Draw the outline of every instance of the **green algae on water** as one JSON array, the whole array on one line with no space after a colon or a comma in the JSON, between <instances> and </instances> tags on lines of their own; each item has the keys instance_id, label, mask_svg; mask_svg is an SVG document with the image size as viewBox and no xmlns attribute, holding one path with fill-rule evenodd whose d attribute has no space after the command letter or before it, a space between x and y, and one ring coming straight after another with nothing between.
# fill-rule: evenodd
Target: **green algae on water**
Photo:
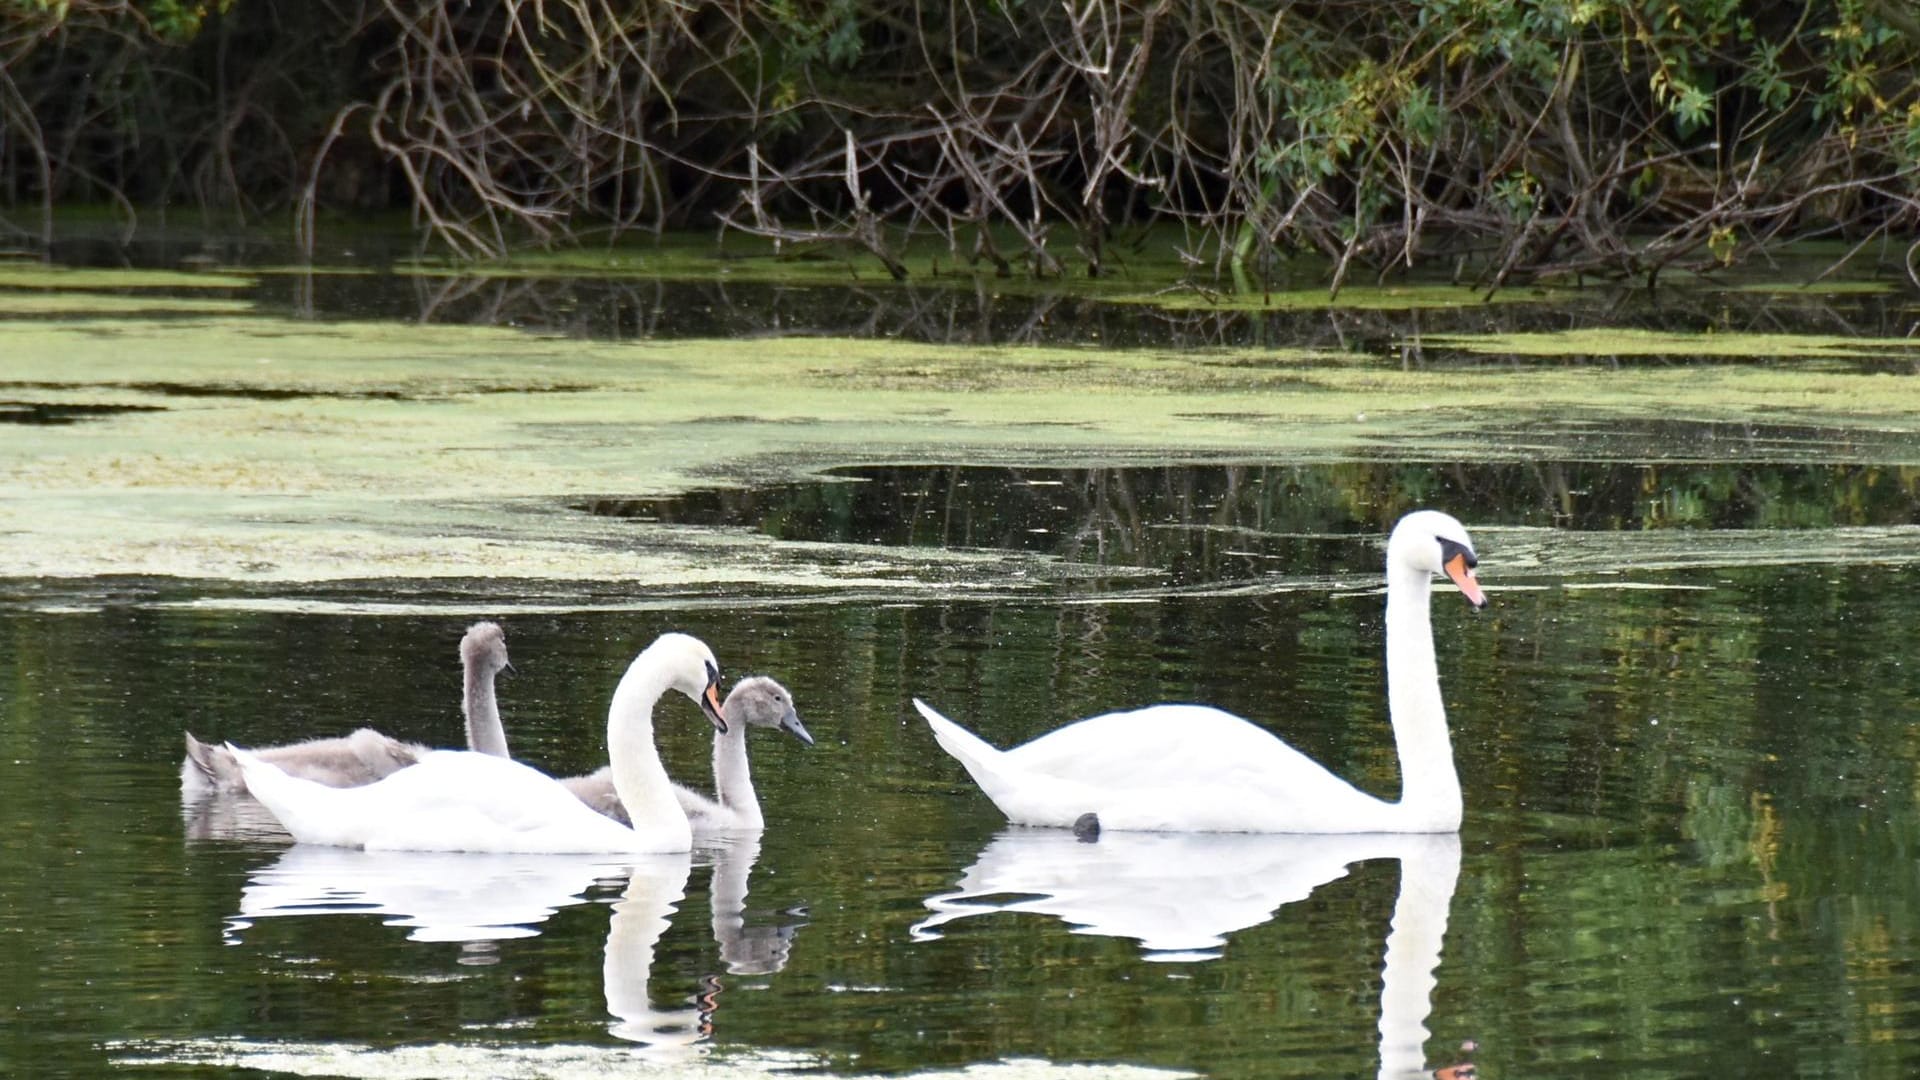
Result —
<instances>
[{"instance_id":1,"label":"green algae on water","mask_svg":"<svg viewBox=\"0 0 1920 1080\"><path fill-rule=\"evenodd\" d=\"M1377 311L1446 310L1481 307L1491 304L1549 303L1566 297L1562 291L1537 288L1502 289L1489 296L1484 289L1442 284L1412 285L1345 285L1336 296L1325 287L1276 289L1214 289L1196 283L1148 293L1120 293L1104 297L1109 300L1146 305L1177 312L1204 311L1241 312L1335 310Z\"/></svg>"},{"instance_id":2,"label":"green algae on water","mask_svg":"<svg viewBox=\"0 0 1920 1080\"><path fill-rule=\"evenodd\" d=\"M1632 370L1570 365L1400 370L1310 350L1109 350L956 346L808 338L754 341L591 342L489 327L307 322L264 315L149 317L130 312L112 320L0 320L0 397L86 418L66 425L0 425L0 574L47 578L127 573L225 581L466 578L614 581L640 588L923 590L927 582L1019 581L1016 567L958 568L949 553L863 558L848 550L685 542L645 525L614 529L565 509L582 499L636 497L805 477L842 465L967 463L1072 467L1200 461L1511 461L1600 453L1608 431L1632 431L1618 452L1655 459L1743 461L1760 445L1772 460L1920 462L1920 379L1883 373L1717 361ZM1819 439L1701 440L1677 420L1821 432ZM1821 338L1780 347L1804 352L1840 347ZM1668 334L1659 348L1690 347Z\"/></svg>"},{"instance_id":3,"label":"green algae on water","mask_svg":"<svg viewBox=\"0 0 1920 1080\"><path fill-rule=\"evenodd\" d=\"M121 295L79 291L37 291L33 292L0 292L0 317L57 317L106 319L136 315L143 316L173 314L190 315L220 315L243 314L253 308L251 301L198 296L188 297L146 295Z\"/></svg>"},{"instance_id":4,"label":"green algae on water","mask_svg":"<svg viewBox=\"0 0 1920 1080\"><path fill-rule=\"evenodd\" d=\"M1838 335L1731 333L1682 333L1619 328L1584 328L1554 332L1482 334L1424 334L1419 338L1420 344L1486 355L1519 356L1524 358L1662 356L1724 360L1910 358L1920 359L1920 340L1897 338L1877 339Z\"/></svg>"},{"instance_id":5,"label":"green algae on water","mask_svg":"<svg viewBox=\"0 0 1920 1080\"><path fill-rule=\"evenodd\" d=\"M256 284L254 277L231 273L205 273L169 270L86 268L63 267L23 261L0 261L0 288L13 289L92 291L122 289L246 289Z\"/></svg>"}]
</instances>

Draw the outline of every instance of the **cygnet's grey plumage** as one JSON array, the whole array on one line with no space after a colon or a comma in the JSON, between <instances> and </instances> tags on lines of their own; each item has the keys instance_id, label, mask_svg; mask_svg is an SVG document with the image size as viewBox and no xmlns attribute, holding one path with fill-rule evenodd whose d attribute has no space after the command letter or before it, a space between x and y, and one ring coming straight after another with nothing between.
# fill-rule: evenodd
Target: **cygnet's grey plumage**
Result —
<instances>
[{"instance_id":1,"label":"cygnet's grey plumage","mask_svg":"<svg viewBox=\"0 0 1920 1080\"><path fill-rule=\"evenodd\" d=\"M260 749L259 755L292 775L334 787L352 787L371 783L415 762L428 748L389 737L369 728L361 728L344 737L327 737ZM225 747L207 744L186 733L186 756L181 769L182 793L191 796L206 794L243 794L247 789L238 763Z\"/></svg>"},{"instance_id":2,"label":"cygnet's grey plumage","mask_svg":"<svg viewBox=\"0 0 1920 1080\"><path fill-rule=\"evenodd\" d=\"M721 710L728 723L728 731L714 735L713 748L716 794L711 798L677 784L673 790L696 833L762 829L765 823L751 778L746 749L746 729L753 726L786 730L810 747L814 742L795 711L789 690L771 678L758 676L740 680L729 694ZM593 809L616 820L625 821L625 811L613 790L610 770L604 767L591 774L564 779L560 782Z\"/></svg>"},{"instance_id":3,"label":"cygnet's grey plumage","mask_svg":"<svg viewBox=\"0 0 1920 1080\"><path fill-rule=\"evenodd\" d=\"M291 775L334 787L356 787L372 783L415 763L431 748L389 737L369 728L361 728L346 736L320 738L253 751ZM506 756L506 745L495 699L494 679L508 664L504 635L498 624L483 621L468 628L460 647L464 676L463 712L466 716L469 744L474 750ZM181 768L182 794L188 797L242 794L247 790L239 764L225 747L206 743L186 733L186 755Z\"/></svg>"},{"instance_id":4,"label":"cygnet's grey plumage","mask_svg":"<svg viewBox=\"0 0 1920 1080\"><path fill-rule=\"evenodd\" d=\"M511 757L496 700L495 681L499 671L510 667L502 628L496 623L484 621L472 625L463 637L460 647L463 671L463 691L462 708L466 723L468 747L473 751L501 757Z\"/></svg>"}]
</instances>

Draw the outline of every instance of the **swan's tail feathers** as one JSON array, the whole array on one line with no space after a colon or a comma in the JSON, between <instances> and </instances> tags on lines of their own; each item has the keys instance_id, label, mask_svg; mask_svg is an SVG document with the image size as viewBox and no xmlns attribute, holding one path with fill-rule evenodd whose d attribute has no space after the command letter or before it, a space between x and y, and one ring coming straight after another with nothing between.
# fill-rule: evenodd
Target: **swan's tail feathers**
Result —
<instances>
[{"instance_id":1,"label":"swan's tail feathers","mask_svg":"<svg viewBox=\"0 0 1920 1080\"><path fill-rule=\"evenodd\" d=\"M334 835L346 814L329 812L330 805L336 801L339 791L313 781L293 776L256 754L240 748L229 742L222 749L232 757L243 777L248 792L267 808L296 841L335 845L341 842Z\"/></svg>"},{"instance_id":2,"label":"swan's tail feathers","mask_svg":"<svg viewBox=\"0 0 1920 1080\"><path fill-rule=\"evenodd\" d=\"M987 743L951 720L943 716L919 699L914 697L912 704L931 727L937 741L948 753L971 768L973 762L990 763L1000 757L1003 752Z\"/></svg>"},{"instance_id":3,"label":"swan's tail feathers","mask_svg":"<svg viewBox=\"0 0 1920 1080\"><path fill-rule=\"evenodd\" d=\"M1008 809L1002 798L1009 786L1008 778L1003 775L1005 752L991 745L937 712L916 697L912 703L930 726L939 745L963 765L984 793L1005 813Z\"/></svg>"},{"instance_id":4,"label":"swan's tail feathers","mask_svg":"<svg viewBox=\"0 0 1920 1080\"><path fill-rule=\"evenodd\" d=\"M186 756L181 767L181 782L184 795L195 797L221 793L235 793L244 790L244 782L235 759L223 748L201 741L189 732L184 734Z\"/></svg>"}]
</instances>

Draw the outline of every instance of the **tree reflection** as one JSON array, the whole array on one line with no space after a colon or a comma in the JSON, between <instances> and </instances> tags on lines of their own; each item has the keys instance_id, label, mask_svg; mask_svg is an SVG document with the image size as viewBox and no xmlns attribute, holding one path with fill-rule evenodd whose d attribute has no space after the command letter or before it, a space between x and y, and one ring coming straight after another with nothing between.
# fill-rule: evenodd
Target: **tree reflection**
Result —
<instances>
[{"instance_id":1,"label":"tree reflection","mask_svg":"<svg viewBox=\"0 0 1920 1080\"><path fill-rule=\"evenodd\" d=\"M889 466L837 470L828 481L705 491L659 500L598 500L581 505L589 513L676 524L749 527L780 540L911 547L975 548L1049 555L1090 571L1151 569L1176 586L1212 585L1284 574L1302 578L1373 573L1378 555L1354 539L1373 540L1405 512L1425 506L1442 507L1474 525L1529 525L1584 532L1684 529L1787 529L1909 525L1920 521L1920 468L1858 465L1751 465L1556 461L1427 464L1347 463L1320 465L1201 464L1167 467L1034 468L974 466ZM1696 423L1695 438L1742 439L1758 451L1785 441L1815 439L1816 431ZM1663 430L1646 435L1669 442L1677 433Z\"/></svg>"}]
</instances>

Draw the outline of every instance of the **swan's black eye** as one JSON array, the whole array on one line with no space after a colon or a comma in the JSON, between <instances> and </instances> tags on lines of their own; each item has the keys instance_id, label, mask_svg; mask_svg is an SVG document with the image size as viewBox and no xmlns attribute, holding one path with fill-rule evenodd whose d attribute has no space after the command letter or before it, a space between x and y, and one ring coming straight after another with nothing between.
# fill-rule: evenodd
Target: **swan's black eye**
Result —
<instances>
[{"instance_id":1,"label":"swan's black eye","mask_svg":"<svg viewBox=\"0 0 1920 1080\"><path fill-rule=\"evenodd\" d=\"M1451 561L1456 555L1463 558L1466 566L1471 569L1477 567L1477 558L1470 548L1448 538L1436 538L1441 550L1441 561L1443 565Z\"/></svg>"}]
</instances>

